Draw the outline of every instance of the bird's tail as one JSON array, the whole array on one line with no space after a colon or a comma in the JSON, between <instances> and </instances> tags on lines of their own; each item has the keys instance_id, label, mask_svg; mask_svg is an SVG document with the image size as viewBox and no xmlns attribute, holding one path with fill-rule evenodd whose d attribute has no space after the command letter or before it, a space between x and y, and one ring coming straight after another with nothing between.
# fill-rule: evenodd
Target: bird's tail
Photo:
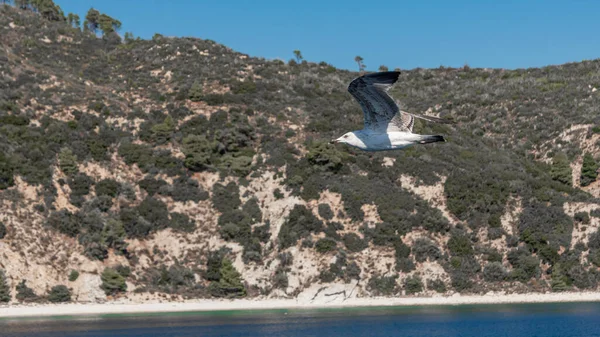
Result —
<instances>
[{"instance_id":1,"label":"bird's tail","mask_svg":"<svg viewBox=\"0 0 600 337\"><path fill-rule=\"evenodd\" d=\"M445 138L443 136L439 135L421 135L419 138L418 143L420 144L424 144L438 142L446 142Z\"/></svg>"}]
</instances>

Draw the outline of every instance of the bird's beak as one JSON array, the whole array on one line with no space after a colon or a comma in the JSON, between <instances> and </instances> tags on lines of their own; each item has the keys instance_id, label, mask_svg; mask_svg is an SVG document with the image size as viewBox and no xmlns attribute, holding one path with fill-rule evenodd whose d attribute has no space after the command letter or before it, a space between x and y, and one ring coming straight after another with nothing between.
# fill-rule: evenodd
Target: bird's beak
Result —
<instances>
[{"instance_id":1,"label":"bird's beak","mask_svg":"<svg viewBox=\"0 0 600 337\"><path fill-rule=\"evenodd\" d=\"M336 139L334 140L332 140L328 143L333 144L335 144L339 141Z\"/></svg>"}]
</instances>

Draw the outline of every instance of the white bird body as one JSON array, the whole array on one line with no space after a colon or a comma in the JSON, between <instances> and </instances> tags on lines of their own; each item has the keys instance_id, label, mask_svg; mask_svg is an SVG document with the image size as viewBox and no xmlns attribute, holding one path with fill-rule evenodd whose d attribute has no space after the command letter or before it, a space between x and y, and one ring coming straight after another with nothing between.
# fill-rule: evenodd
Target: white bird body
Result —
<instances>
[{"instance_id":1,"label":"white bird body","mask_svg":"<svg viewBox=\"0 0 600 337\"><path fill-rule=\"evenodd\" d=\"M354 147L367 151L375 151L396 150L401 149L422 141L423 136L407 132L399 132L379 133L366 129L354 131L342 136L340 141ZM347 139L343 137L349 135Z\"/></svg>"},{"instance_id":2,"label":"white bird body","mask_svg":"<svg viewBox=\"0 0 600 337\"><path fill-rule=\"evenodd\" d=\"M381 72L361 76L353 80L349 85L348 90L361 106L364 114L364 129L348 132L331 143L343 143L367 151L398 150L414 144L423 144L435 142L445 142L444 137L439 135L421 135L412 133L415 117L434 122L443 123L450 123L443 119L401 111L396 102L386 93L398 79L400 72Z\"/></svg>"}]
</instances>

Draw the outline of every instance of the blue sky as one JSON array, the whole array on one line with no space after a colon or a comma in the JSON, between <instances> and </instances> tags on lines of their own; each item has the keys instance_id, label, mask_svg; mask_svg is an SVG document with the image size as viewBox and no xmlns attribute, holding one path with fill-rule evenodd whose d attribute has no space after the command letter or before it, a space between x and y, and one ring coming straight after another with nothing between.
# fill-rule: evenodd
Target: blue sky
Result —
<instances>
[{"instance_id":1,"label":"blue sky","mask_svg":"<svg viewBox=\"0 0 600 337\"><path fill-rule=\"evenodd\" d=\"M380 65L405 69L446 66L459 67L468 64L472 67L513 68L533 67L592 59L600 57L600 1L594 0L521 0L462 0L382 1L376 2L348 0L343 1L305 0L301 1L181 0L55 0L66 12L78 13L83 18L89 8L93 7L124 22L120 33L130 32L147 40L156 32L168 36L187 36L214 40L241 52L270 59L279 58L287 60L293 57L292 50L299 49L307 60L316 62L325 61L339 68L356 69L355 55L363 56L368 71L376 70Z\"/></svg>"}]
</instances>

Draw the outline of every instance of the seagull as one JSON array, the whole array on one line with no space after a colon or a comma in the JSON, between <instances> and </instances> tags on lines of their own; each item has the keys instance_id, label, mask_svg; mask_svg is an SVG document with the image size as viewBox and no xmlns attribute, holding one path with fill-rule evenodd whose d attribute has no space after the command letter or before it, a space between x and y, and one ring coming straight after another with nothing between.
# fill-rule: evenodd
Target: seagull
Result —
<instances>
[{"instance_id":1,"label":"seagull","mask_svg":"<svg viewBox=\"0 0 600 337\"><path fill-rule=\"evenodd\" d=\"M393 99L386 93L398 79L400 71L390 71L367 74L355 79L349 84L348 91L359 103L364 113L364 129L349 132L329 143L343 143L366 151L374 151L397 150L416 144L423 144L437 142L446 142L442 135L421 135L412 133L415 117L433 122L448 124L452 122L440 118L401 111Z\"/></svg>"}]
</instances>

